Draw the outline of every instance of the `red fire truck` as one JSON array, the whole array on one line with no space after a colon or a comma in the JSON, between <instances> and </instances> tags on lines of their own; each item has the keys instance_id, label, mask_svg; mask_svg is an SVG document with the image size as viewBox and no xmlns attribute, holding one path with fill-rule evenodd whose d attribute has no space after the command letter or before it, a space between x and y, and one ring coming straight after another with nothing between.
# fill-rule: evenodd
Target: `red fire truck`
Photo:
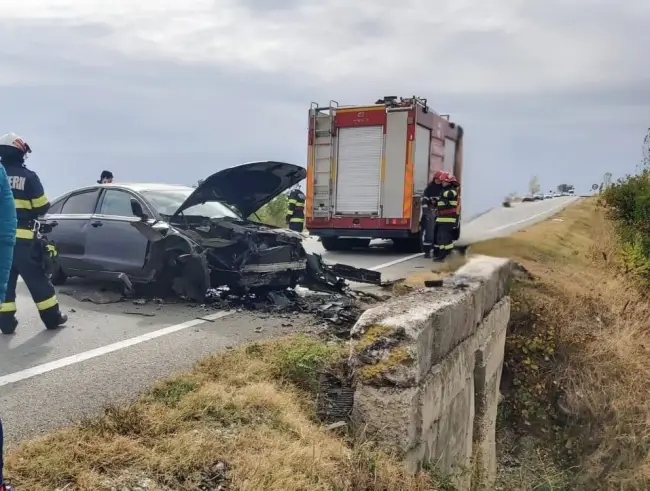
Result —
<instances>
[{"instance_id":1,"label":"red fire truck","mask_svg":"<svg viewBox=\"0 0 650 491\"><path fill-rule=\"evenodd\" d=\"M463 132L461 127L428 107L427 99L415 97L384 97L372 105L358 106L340 106L333 100L327 107L312 103L309 114L308 164L307 168L306 227L311 235L319 236L325 249L336 250L367 246L371 239L392 239L399 251L420 251L420 237L421 197L434 172L442 169L453 173L461 184Z\"/></svg>"}]
</instances>

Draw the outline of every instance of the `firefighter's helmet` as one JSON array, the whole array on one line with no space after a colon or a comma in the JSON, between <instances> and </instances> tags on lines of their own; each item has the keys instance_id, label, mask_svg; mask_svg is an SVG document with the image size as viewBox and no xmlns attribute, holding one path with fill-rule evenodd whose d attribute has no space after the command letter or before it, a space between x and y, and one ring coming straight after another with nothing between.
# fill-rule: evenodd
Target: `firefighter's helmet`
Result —
<instances>
[{"instance_id":1,"label":"firefighter's helmet","mask_svg":"<svg viewBox=\"0 0 650 491\"><path fill-rule=\"evenodd\" d=\"M14 133L7 133L7 134L0 136L0 158L11 157L25 158L26 154L33 152L32 151L28 143L20 136Z\"/></svg>"}]
</instances>

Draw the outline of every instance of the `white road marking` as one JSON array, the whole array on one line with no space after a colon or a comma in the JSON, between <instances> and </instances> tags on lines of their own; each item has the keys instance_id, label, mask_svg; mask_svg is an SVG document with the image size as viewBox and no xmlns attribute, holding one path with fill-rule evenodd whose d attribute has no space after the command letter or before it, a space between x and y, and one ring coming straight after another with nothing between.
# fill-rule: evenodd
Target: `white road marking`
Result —
<instances>
[{"instance_id":1,"label":"white road marking","mask_svg":"<svg viewBox=\"0 0 650 491\"><path fill-rule=\"evenodd\" d=\"M374 271L386 268L394 265L414 259L423 255L423 253L418 253L408 256L404 257L388 262L387 262L367 269L371 270L375 270Z\"/></svg>"},{"instance_id":2,"label":"white road marking","mask_svg":"<svg viewBox=\"0 0 650 491\"><path fill-rule=\"evenodd\" d=\"M226 311L204 316L202 319L195 319L167 327L135 337L76 354L50 362L32 367L0 377L0 387L21 381L65 367L114 352L151 340L187 329L198 325L234 314L236 311Z\"/></svg>"},{"instance_id":3,"label":"white road marking","mask_svg":"<svg viewBox=\"0 0 650 491\"><path fill-rule=\"evenodd\" d=\"M530 221L536 218L547 214L551 212L556 209L566 206L574 200L569 200L545 211L528 217L524 219L494 228L487 231L489 233L509 228L516 225Z\"/></svg>"}]
</instances>

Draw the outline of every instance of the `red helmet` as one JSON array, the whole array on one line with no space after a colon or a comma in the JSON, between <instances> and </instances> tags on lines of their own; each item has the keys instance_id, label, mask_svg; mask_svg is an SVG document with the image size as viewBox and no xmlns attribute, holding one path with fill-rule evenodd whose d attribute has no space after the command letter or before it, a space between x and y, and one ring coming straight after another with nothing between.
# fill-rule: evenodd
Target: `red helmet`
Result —
<instances>
[{"instance_id":1,"label":"red helmet","mask_svg":"<svg viewBox=\"0 0 650 491\"><path fill-rule=\"evenodd\" d=\"M458 183L457 179L454 175L447 173L446 179L445 182L456 184Z\"/></svg>"},{"instance_id":2,"label":"red helmet","mask_svg":"<svg viewBox=\"0 0 650 491\"><path fill-rule=\"evenodd\" d=\"M438 170L434 172L433 178L434 180L445 181L447 178L448 174L446 171L442 170Z\"/></svg>"}]
</instances>

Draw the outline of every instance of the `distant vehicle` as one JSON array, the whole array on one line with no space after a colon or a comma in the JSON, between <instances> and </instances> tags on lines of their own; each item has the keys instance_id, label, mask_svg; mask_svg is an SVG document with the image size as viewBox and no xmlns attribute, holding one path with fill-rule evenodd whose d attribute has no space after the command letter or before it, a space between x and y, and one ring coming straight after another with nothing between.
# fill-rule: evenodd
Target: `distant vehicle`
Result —
<instances>
[{"instance_id":1,"label":"distant vehicle","mask_svg":"<svg viewBox=\"0 0 650 491\"><path fill-rule=\"evenodd\" d=\"M565 191L561 193L561 197L562 196L564 197L569 196L569 192Z\"/></svg>"},{"instance_id":2,"label":"distant vehicle","mask_svg":"<svg viewBox=\"0 0 650 491\"><path fill-rule=\"evenodd\" d=\"M544 200L553 198L553 194L550 192L545 194L544 194L543 198Z\"/></svg>"},{"instance_id":3,"label":"distant vehicle","mask_svg":"<svg viewBox=\"0 0 650 491\"><path fill-rule=\"evenodd\" d=\"M534 195L527 195L523 197L522 201L525 202L531 202L535 200L536 199Z\"/></svg>"},{"instance_id":4,"label":"distant vehicle","mask_svg":"<svg viewBox=\"0 0 650 491\"><path fill-rule=\"evenodd\" d=\"M553 192L552 195L553 198L560 197L560 194L556 192Z\"/></svg>"},{"instance_id":5,"label":"distant vehicle","mask_svg":"<svg viewBox=\"0 0 650 491\"><path fill-rule=\"evenodd\" d=\"M534 195L534 200L542 200L544 199L544 195L540 193L538 193Z\"/></svg>"},{"instance_id":6,"label":"distant vehicle","mask_svg":"<svg viewBox=\"0 0 650 491\"><path fill-rule=\"evenodd\" d=\"M569 190L568 194L569 196L573 196L575 195L575 191L576 190L573 189Z\"/></svg>"}]
</instances>

